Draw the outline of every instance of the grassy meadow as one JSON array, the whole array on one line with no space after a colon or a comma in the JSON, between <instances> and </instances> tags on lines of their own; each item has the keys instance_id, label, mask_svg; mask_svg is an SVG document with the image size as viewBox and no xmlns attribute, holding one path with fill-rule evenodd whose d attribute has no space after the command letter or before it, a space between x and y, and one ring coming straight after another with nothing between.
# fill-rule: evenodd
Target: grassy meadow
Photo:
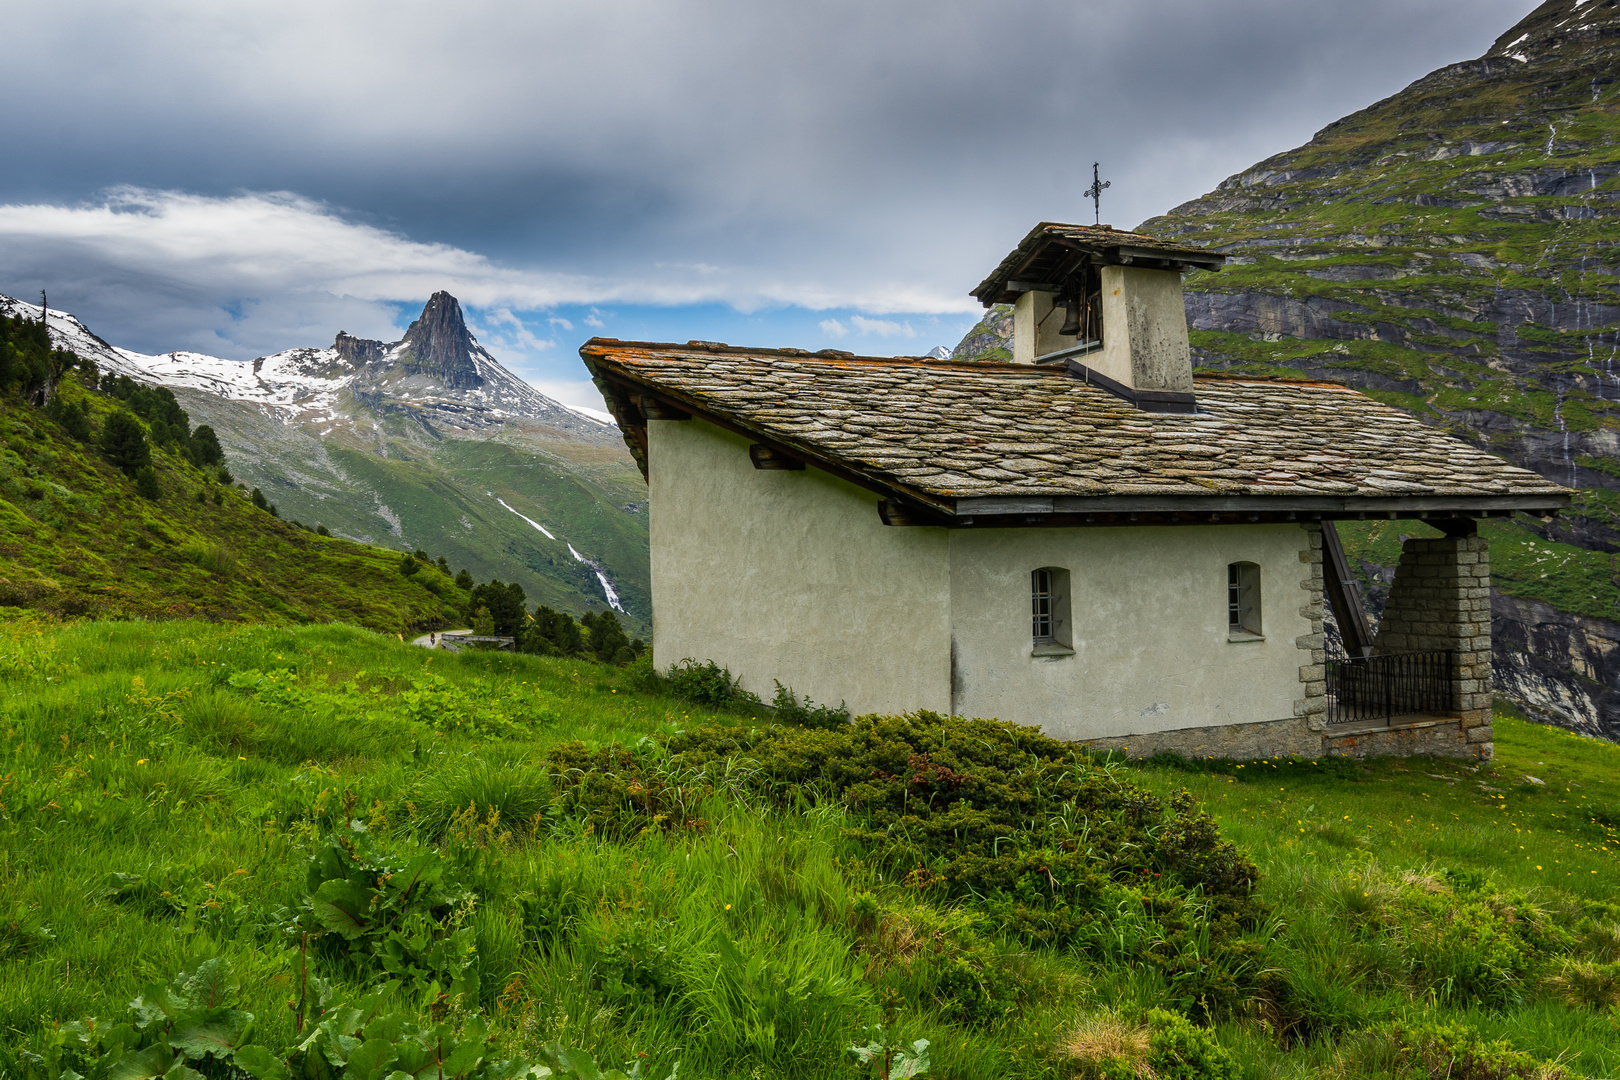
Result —
<instances>
[{"instance_id":1,"label":"grassy meadow","mask_svg":"<svg viewBox=\"0 0 1620 1080\"><path fill-rule=\"evenodd\" d=\"M189 1067L133 1054L97 1074L70 1053L90 1016L103 1047L186 1015L169 980L223 957L229 1007L203 1027L266 1051L188 1060L206 1077L474 1075L467 1057L379 1065L405 1031L474 1039L489 1059L548 1060L561 1075L596 1075L557 1046L651 1077L849 1077L915 1073L946 1078L1620 1075L1620 748L1501 715L1492 765L1437 761L1122 762L1087 757L1010 726L930 717L861 721L841 731L782 727L744 701L705 710L645 668L499 653L436 654L354 627L55 621L13 610L0 642L0 1073L195 1077ZM299 1057L321 1023L353 1031ZM168 1054L200 1037L173 1029Z\"/></svg>"}]
</instances>

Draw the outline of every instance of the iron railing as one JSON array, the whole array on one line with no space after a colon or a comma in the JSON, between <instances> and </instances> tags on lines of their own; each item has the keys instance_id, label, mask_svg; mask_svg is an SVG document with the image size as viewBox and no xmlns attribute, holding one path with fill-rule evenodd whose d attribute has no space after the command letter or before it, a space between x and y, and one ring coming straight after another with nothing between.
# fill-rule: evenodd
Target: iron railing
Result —
<instances>
[{"instance_id":1,"label":"iron railing","mask_svg":"<svg viewBox=\"0 0 1620 1080\"><path fill-rule=\"evenodd\" d=\"M1411 714L1448 715L1455 711L1453 688L1453 655L1451 651L1432 651L1349 658L1331 656L1326 664L1327 722L1336 723L1387 721L1393 717Z\"/></svg>"}]
</instances>

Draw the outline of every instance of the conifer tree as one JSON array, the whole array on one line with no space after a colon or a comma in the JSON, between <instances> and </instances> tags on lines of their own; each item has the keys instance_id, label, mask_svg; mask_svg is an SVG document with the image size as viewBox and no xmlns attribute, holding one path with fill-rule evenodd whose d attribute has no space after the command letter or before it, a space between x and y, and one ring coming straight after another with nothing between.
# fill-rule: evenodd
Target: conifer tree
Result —
<instances>
[{"instance_id":1,"label":"conifer tree","mask_svg":"<svg viewBox=\"0 0 1620 1080\"><path fill-rule=\"evenodd\" d=\"M138 494L151 501L156 501L161 497L162 491L156 471L149 464L139 469L135 476L135 485Z\"/></svg>"},{"instance_id":2,"label":"conifer tree","mask_svg":"<svg viewBox=\"0 0 1620 1080\"><path fill-rule=\"evenodd\" d=\"M101 451L108 461L127 475L133 477L143 468L150 465L151 455L142 425L131 414L120 409L112 413L104 423L100 441Z\"/></svg>"},{"instance_id":3,"label":"conifer tree","mask_svg":"<svg viewBox=\"0 0 1620 1080\"><path fill-rule=\"evenodd\" d=\"M210 425L200 425L191 434L188 453L194 463L200 466L223 465L225 458L216 434Z\"/></svg>"}]
</instances>

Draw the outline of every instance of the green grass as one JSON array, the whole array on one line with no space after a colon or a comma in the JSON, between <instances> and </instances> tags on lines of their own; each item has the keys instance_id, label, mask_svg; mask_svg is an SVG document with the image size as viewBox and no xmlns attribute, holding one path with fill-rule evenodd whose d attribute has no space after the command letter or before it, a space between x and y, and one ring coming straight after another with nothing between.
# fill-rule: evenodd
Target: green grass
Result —
<instances>
[{"instance_id":1,"label":"green grass","mask_svg":"<svg viewBox=\"0 0 1620 1080\"><path fill-rule=\"evenodd\" d=\"M1489 541L1492 585L1509 596L1541 600L1572 614L1612 620L1620 619L1620 564L1614 555L1542 538L1524 518L1487 520L1480 524L1480 533ZM1341 522L1335 524L1353 566L1359 571L1360 560L1391 568L1399 563L1402 536L1432 537L1442 535L1422 521L1399 519L1391 521Z\"/></svg>"},{"instance_id":2,"label":"green grass","mask_svg":"<svg viewBox=\"0 0 1620 1080\"><path fill-rule=\"evenodd\" d=\"M41 411L10 398L0 403L0 603L62 614L133 618L199 617L277 623L341 620L396 633L458 624L466 598L448 577L431 568L408 578L399 573L400 553L314 533L255 508L241 488L223 485L171 450L154 447L152 457L162 493L155 502L137 495L134 483L103 460L93 446L76 441ZM78 392L91 406L93 426L98 429L115 404L103 396Z\"/></svg>"},{"instance_id":3,"label":"green grass","mask_svg":"<svg viewBox=\"0 0 1620 1080\"><path fill-rule=\"evenodd\" d=\"M146 986L214 955L231 961L262 1044L285 1047L294 1038L295 944L281 930L303 899L308 858L355 819L390 858L437 850L478 899L444 918L474 934L477 1001L509 1051L531 1054L552 1038L663 1077L677 1058L685 1077L861 1075L838 1051L886 1016L894 1038L931 1040L931 1077L1084 1076L1062 1048L1103 1022L1137 1026L1175 993L1151 939L1109 948L1154 926L1127 910L1103 911L1085 946L1046 948L1008 933L989 898L948 900L921 877L877 858L859 807L765 784L746 760L717 761L694 773L658 748L684 729L687 743L716 721L740 734L771 722L756 711L713 715L649 688L645 671L502 653L436 654L351 626L234 626L201 622L60 624L24 615L0 626L0 1046L27 1048L55 1022L116 1014ZM1259 869L1270 921L1241 939L1259 950L1233 1005L1213 1008L1213 1031L1247 1077L1373 1076L1424 1020L1455 1022L1591 1077L1620 1074L1619 1011L1579 989L1620 961L1620 748L1501 715L1492 765L1429 760L1146 763L1096 774L1168 796L1184 786ZM612 817L583 812L547 777L546 758L571 741L630 748L595 790L628 799ZM647 818L635 785L654 775L691 792L676 818ZM351 994L381 974L311 946L317 971ZM1181 948L1216 928L1194 917Z\"/></svg>"}]
</instances>

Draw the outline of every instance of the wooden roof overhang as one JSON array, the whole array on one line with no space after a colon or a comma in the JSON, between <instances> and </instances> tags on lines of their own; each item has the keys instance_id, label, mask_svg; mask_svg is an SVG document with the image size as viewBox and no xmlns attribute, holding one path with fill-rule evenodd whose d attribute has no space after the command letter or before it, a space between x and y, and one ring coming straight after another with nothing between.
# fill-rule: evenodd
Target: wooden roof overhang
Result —
<instances>
[{"instance_id":1,"label":"wooden roof overhang","mask_svg":"<svg viewBox=\"0 0 1620 1080\"><path fill-rule=\"evenodd\" d=\"M1037 225L1001 263L971 294L986 307L1015 301L1020 294L1031 291L1062 293L1068 280L1084 268L1107 265L1122 265L1179 272L1196 269L1218 270L1225 262L1225 255L1205 249L1169 243L1147 235L1115 230L1108 226L1089 226L1044 222Z\"/></svg>"},{"instance_id":2,"label":"wooden roof overhang","mask_svg":"<svg viewBox=\"0 0 1620 1080\"><path fill-rule=\"evenodd\" d=\"M766 468L761 459L806 464L880 496L879 512L886 524L965 528L1216 525L1382 519L1420 519L1440 523L1509 516L1517 512L1549 517L1570 504L1568 491L1515 494L1325 495L1192 495L1188 494L1067 496L940 496L831 455L810 444L769 432L736 416L721 413L689 394L644 378L627 366L613 363L608 353L623 347L662 347L597 338L580 347L581 356L620 427L645 480L648 474L647 420L698 418L749 440L764 451L754 455L756 468ZM746 356L754 351L711 343L691 342L687 346ZM852 355L827 349L815 357L834 360Z\"/></svg>"}]
</instances>

